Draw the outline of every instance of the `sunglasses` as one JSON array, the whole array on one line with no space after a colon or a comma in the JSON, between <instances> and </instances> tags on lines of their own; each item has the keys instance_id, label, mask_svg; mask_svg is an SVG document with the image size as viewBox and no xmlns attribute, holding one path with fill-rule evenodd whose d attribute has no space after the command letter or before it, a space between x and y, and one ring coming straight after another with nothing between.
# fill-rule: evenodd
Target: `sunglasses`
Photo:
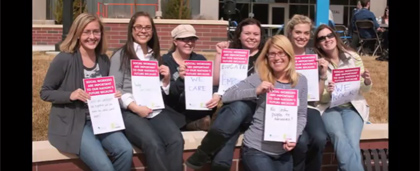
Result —
<instances>
[{"instance_id":1,"label":"sunglasses","mask_svg":"<svg viewBox=\"0 0 420 171\"><path fill-rule=\"evenodd\" d=\"M327 34L326 36L322 36L318 37L318 40L321 42L325 41L327 37L328 38L330 39L334 38L334 34L332 33Z\"/></svg>"},{"instance_id":2,"label":"sunglasses","mask_svg":"<svg viewBox=\"0 0 420 171\"><path fill-rule=\"evenodd\" d=\"M195 37L188 37L186 38L178 38L176 39L184 42L196 42L197 40L197 38Z\"/></svg>"}]
</instances>

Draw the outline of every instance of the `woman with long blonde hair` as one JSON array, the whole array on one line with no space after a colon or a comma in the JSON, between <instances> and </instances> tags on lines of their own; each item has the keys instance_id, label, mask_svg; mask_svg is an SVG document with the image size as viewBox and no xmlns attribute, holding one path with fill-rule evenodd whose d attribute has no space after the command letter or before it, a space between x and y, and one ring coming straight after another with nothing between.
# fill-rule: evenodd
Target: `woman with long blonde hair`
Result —
<instances>
[{"instance_id":1,"label":"woman with long blonde hair","mask_svg":"<svg viewBox=\"0 0 420 171\"><path fill-rule=\"evenodd\" d=\"M240 100L252 100L256 102L257 106L251 124L244 134L241 155L245 170L252 171L292 170L293 166L292 157L290 152L295 146L297 142L272 142L263 140L264 128L264 122L266 103L266 93L271 91L275 88L286 89L294 89L298 90L298 97L299 103L297 113L297 135L296 140L298 140L304 129L306 124L307 100L307 80L304 76L297 73L295 69L295 59L293 47L288 38L282 35L275 35L267 41L256 61L256 72L244 80L228 89L222 98L223 102L230 102Z\"/></svg>"}]
</instances>

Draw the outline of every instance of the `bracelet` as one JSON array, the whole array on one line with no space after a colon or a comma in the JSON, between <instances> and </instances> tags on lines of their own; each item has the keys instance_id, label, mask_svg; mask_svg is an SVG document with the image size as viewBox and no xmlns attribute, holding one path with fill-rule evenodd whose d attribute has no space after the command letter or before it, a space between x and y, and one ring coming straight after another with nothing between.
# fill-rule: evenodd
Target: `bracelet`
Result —
<instances>
[{"instance_id":1,"label":"bracelet","mask_svg":"<svg viewBox=\"0 0 420 171\"><path fill-rule=\"evenodd\" d=\"M324 77L320 77L320 80L326 81L328 77L326 76Z\"/></svg>"}]
</instances>

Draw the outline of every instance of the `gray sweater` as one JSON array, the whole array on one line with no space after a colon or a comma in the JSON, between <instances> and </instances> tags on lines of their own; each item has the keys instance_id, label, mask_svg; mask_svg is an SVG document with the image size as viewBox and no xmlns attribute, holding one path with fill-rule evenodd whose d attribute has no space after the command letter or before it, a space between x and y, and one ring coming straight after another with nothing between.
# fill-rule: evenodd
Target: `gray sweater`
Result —
<instances>
[{"instance_id":1,"label":"gray sweater","mask_svg":"<svg viewBox=\"0 0 420 171\"><path fill-rule=\"evenodd\" d=\"M258 74L253 74L244 80L228 89L222 97L222 101L225 103L240 100L256 100L257 107L250 126L244 133L244 139L243 144L249 147L263 152L269 155L277 156L282 154L286 152L283 148L283 142L273 142L263 141L264 125L265 110L266 102L266 95L265 93L258 96L256 94L256 89L262 82ZM293 88L292 88L290 83L282 83L277 81L274 86L276 88L287 89L298 89L299 93L298 118L297 131L298 139L306 125L307 119L307 80L305 76L300 75L297 85Z\"/></svg>"}]
</instances>

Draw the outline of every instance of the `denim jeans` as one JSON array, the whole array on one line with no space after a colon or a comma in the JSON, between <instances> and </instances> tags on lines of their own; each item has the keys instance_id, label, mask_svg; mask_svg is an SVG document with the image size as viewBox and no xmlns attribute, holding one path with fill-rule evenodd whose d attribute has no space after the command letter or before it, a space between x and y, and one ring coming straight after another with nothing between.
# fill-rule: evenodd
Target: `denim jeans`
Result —
<instances>
[{"instance_id":1,"label":"denim jeans","mask_svg":"<svg viewBox=\"0 0 420 171\"><path fill-rule=\"evenodd\" d=\"M356 110L352 107L341 107L336 107L327 109L322 116L324 123L326 129L333 145L337 157L340 170L345 171L364 171L362 164L361 153L359 144L364 122L363 120Z\"/></svg>"},{"instance_id":2,"label":"denim jeans","mask_svg":"<svg viewBox=\"0 0 420 171\"><path fill-rule=\"evenodd\" d=\"M172 119L168 115L169 110L164 110L158 115L151 119L141 117L127 110L123 110L123 117L126 128L125 131L128 140L141 149L145 155L148 170L153 171L179 171L183 170L183 155L184 139L179 129Z\"/></svg>"},{"instance_id":3,"label":"denim jeans","mask_svg":"<svg viewBox=\"0 0 420 171\"><path fill-rule=\"evenodd\" d=\"M255 111L256 103L252 101L236 101L228 104L224 104L213 123L210 129L218 130L219 132L223 133L225 137L230 137L226 143L213 157L212 165L221 165L226 167L230 167L232 163L233 155L234 150L238 139L241 132L241 127L247 127L252 120L252 117Z\"/></svg>"},{"instance_id":4,"label":"denim jeans","mask_svg":"<svg viewBox=\"0 0 420 171\"><path fill-rule=\"evenodd\" d=\"M241 150L241 156L244 168L247 171L292 171L293 167L293 160L290 152L287 152L279 156L274 157L252 148L250 148L244 145Z\"/></svg>"},{"instance_id":5,"label":"denim jeans","mask_svg":"<svg viewBox=\"0 0 420 171\"><path fill-rule=\"evenodd\" d=\"M293 169L295 171L321 171L322 159L323 152L327 141L327 133L322 119L319 111L315 109L308 108L307 113L307 123L305 128L302 134L299 138L296 147L291 151L292 153L294 166Z\"/></svg>"},{"instance_id":6,"label":"denim jeans","mask_svg":"<svg viewBox=\"0 0 420 171\"><path fill-rule=\"evenodd\" d=\"M123 133L120 131L95 135L93 133L92 123L87 120L83 130L81 142L79 158L93 171L131 171L132 162L133 150L132 146ZM104 148L108 151L113 159L112 162L104 150Z\"/></svg>"}]
</instances>

